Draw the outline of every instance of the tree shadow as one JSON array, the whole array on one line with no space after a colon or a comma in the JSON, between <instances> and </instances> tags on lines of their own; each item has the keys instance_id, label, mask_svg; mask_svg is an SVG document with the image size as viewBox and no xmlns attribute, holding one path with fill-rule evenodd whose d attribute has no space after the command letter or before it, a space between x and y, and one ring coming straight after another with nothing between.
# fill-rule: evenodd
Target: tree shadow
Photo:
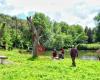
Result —
<instances>
[{"instance_id":1,"label":"tree shadow","mask_svg":"<svg viewBox=\"0 0 100 80\"><path fill-rule=\"evenodd\" d=\"M26 60L34 61L39 57L31 57Z\"/></svg>"}]
</instances>

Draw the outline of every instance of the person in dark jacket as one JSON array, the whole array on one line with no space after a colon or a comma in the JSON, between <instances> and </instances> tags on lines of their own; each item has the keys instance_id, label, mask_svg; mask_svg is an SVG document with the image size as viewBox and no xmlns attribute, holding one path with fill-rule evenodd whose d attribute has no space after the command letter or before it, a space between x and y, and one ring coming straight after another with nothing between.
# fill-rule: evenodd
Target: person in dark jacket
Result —
<instances>
[{"instance_id":1,"label":"person in dark jacket","mask_svg":"<svg viewBox=\"0 0 100 80\"><path fill-rule=\"evenodd\" d=\"M57 56L57 52L55 48L54 47L52 54L53 59L55 59Z\"/></svg>"},{"instance_id":2,"label":"person in dark jacket","mask_svg":"<svg viewBox=\"0 0 100 80\"><path fill-rule=\"evenodd\" d=\"M72 66L76 66L75 59L77 56L78 58L78 52L77 47L76 49L74 45L73 45L70 51L70 55L72 60Z\"/></svg>"},{"instance_id":3,"label":"person in dark jacket","mask_svg":"<svg viewBox=\"0 0 100 80\"><path fill-rule=\"evenodd\" d=\"M59 49L61 50L58 55L59 59L64 59L64 49L63 48Z\"/></svg>"},{"instance_id":4,"label":"person in dark jacket","mask_svg":"<svg viewBox=\"0 0 100 80\"><path fill-rule=\"evenodd\" d=\"M62 59L64 59L64 48L61 49Z\"/></svg>"}]
</instances>

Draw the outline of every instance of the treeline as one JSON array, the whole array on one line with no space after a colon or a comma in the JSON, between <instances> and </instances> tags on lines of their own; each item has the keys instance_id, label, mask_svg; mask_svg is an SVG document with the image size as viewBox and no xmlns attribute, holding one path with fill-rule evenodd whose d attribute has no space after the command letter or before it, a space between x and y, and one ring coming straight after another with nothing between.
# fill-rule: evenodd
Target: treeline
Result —
<instances>
[{"instance_id":1,"label":"treeline","mask_svg":"<svg viewBox=\"0 0 100 80\"><path fill-rule=\"evenodd\" d=\"M75 45L83 43L93 43L100 42L100 12L94 19L96 22L97 23L95 28L92 29L86 26L84 30L81 25L75 24L77 25L70 25L64 22L57 22L52 20L47 16L42 13L35 13L32 18L32 23L33 21L35 28L36 26L36 29L40 28L41 30L39 41L39 44L43 45L45 48L50 49L54 48L55 46L58 50L59 49L62 47L67 48L71 47L71 45ZM8 49L13 49L14 47L23 49L27 49L28 47L32 46L32 38L33 40L32 34L32 30L30 26L27 22L27 20L18 19L17 17L12 17L7 15L1 14L0 15L0 44L1 48Z\"/></svg>"}]
</instances>

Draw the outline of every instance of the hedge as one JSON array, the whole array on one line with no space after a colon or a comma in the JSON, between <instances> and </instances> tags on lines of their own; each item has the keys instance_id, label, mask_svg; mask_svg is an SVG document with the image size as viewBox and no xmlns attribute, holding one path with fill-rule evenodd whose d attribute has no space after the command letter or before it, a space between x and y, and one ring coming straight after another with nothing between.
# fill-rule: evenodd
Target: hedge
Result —
<instances>
[{"instance_id":1,"label":"hedge","mask_svg":"<svg viewBox=\"0 0 100 80\"><path fill-rule=\"evenodd\" d=\"M100 44L98 43L94 43L90 44L80 44L76 47L80 50L96 50L100 49Z\"/></svg>"}]
</instances>

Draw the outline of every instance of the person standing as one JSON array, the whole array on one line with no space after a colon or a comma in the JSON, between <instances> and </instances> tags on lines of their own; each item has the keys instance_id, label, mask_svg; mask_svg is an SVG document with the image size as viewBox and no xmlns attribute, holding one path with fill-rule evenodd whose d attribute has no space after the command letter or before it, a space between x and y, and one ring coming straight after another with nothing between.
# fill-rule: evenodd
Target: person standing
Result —
<instances>
[{"instance_id":1,"label":"person standing","mask_svg":"<svg viewBox=\"0 0 100 80\"><path fill-rule=\"evenodd\" d=\"M77 56L78 58L78 52L77 47L76 49L74 45L73 45L70 51L70 55L72 60L72 66L76 67L74 66L76 66L75 59Z\"/></svg>"}]
</instances>

